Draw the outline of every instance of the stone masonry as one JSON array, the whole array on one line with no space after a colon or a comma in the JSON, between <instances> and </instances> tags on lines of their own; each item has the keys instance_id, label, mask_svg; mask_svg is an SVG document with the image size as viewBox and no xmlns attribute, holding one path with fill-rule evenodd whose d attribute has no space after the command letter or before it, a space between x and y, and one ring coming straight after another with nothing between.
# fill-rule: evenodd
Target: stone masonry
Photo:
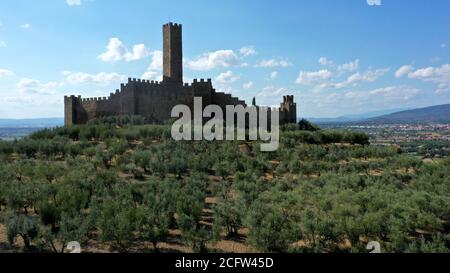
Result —
<instances>
[{"instance_id":1,"label":"stone masonry","mask_svg":"<svg viewBox=\"0 0 450 273\"><path fill-rule=\"evenodd\" d=\"M138 115L147 117L157 123L161 123L169 119L173 107L181 104L186 105L193 109L194 97L202 97L203 107L212 104L219 105L224 111L226 105L241 105L246 106L246 102L231 95L216 91L213 87L211 79L194 79L192 83L183 83L182 50L182 24L167 23L163 27L163 82L128 78L127 84L121 84L121 87L107 97L87 98L72 95L64 97L65 115L65 125L84 124L91 119L108 116L131 115ZM296 113L296 104L293 96L285 96L280 106L280 124L293 123L297 122Z\"/></svg>"}]
</instances>

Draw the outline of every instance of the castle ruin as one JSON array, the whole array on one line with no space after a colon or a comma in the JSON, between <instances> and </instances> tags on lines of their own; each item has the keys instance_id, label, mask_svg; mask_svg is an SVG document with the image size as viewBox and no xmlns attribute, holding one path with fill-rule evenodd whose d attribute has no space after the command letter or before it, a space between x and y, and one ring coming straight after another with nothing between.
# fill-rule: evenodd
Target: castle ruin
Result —
<instances>
[{"instance_id":1,"label":"castle ruin","mask_svg":"<svg viewBox=\"0 0 450 273\"><path fill-rule=\"evenodd\" d=\"M225 111L226 105L241 105L246 106L246 102L229 94L216 91L213 87L211 79L194 79L192 83L183 83L182 25L174 23L163 24L163 82L128 78L128 83L124 84L108 97L84 98L72 95L64 97L65 125L85 124L89 120L102 117L126 115L137 115L146 117L156 123L162 123L171 118L171 111L174 106L182 104L193 110L194 97L201 97L204 107L211 104L218 105ZM279 108L280 124L297 123L296 104L293 96L285 96Z\"/></svg>"}]
</instances>

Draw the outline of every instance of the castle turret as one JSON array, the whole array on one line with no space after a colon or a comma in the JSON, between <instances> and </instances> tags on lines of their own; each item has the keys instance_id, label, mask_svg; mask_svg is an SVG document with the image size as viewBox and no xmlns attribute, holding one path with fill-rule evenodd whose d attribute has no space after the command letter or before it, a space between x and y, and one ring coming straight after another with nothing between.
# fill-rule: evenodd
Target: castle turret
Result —
<instances>
[{"instance_id":1,"label":"castle turret","mask_svg":"<svg viewBox=\"0 0 450 273\"><path fill-rule=\"evenodd\" d=\"M298 123L297 122L297 109L296 104L294 101L294 97L293 95L289 95L287 96L283 96L283 101L280 105L280 124Z\"/></svg>"},{"instance_id":2,"label":"castle turret","mask_svg":"<svg viewBox=\"0 0 450 273\"><path fill-rule=\"evenodd\" d=\"M169 23L164 25L163 26L163 80L172 82L181 83L183 82L182 43L182 24L177 24Z\"/></svg>"},{"instance_id":3,"label":"castle turret","mask_svg":"<svg viewBox=\"0 0 450 273\"><path fill-rule=\"evenodd\" d=\"M74 124L76 124L76 107L77 99L76 97L72 95L73 96L64 96L64 109L65 113L64 118L64 122L65 126L70 126Z\"/></svg>"}]
</instances>

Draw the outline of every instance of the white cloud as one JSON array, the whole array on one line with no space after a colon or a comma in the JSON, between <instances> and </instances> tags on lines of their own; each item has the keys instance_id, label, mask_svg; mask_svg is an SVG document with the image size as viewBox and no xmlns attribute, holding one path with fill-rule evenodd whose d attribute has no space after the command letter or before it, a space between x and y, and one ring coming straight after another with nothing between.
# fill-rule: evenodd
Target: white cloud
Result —
<instances>
[{"instance_id":1,"label":"white cloud","mask_svg":"<svg viewBox=\"0 0 450 273\"><path fill-rule=\"evenodd\" d=\"M244 90L245 89L249 89L253 87L254 85L255 84L251 81L248 82L244 84L243 85Z\"/></svg>"},{"instance_id":2,"label":"white cloud","mask_svg":"<svg viewBox=\"0 0 450 273\"><path fill-rule=\"evenodd\" d=\"M6 69L0 69L0 78L8 76L11 76L15 74L11 71Z\"/></svg>"},{"instance_id":3,"label":"white cloud","mask_svg":"<svg viewBox=\"0 0 450 273\"><path fill-rule=\"evenodd\" d=\"M144 44L136 44L138 45L134 45L133 50L132 52L127 52L124 57L127 62L132 61L139 60L144 58L148 56L148 52Z\"/></svg>"},{"instance_id":4,"label":"white cloud","mask_svg":"<svg viewBox=\"0 0 450 273\"><path fill-rule=\"evenodd\" d=\"M361 81L370 82L374 82L384 75L390 71L390 68L383 68L381 69L369 70L366 72L361 74L361 77L359 78Z\"/></svg>"},{"instance_id":5,"label":"white cloud","mask_svg":"<svg viewBox=\"0 0 450 273\"><path fill-rule=\"evenodd\" d=\"M5 44L7 43L1 40L0 41L0 49L2 47L6 47L7 44Z\"/></svg>"},{"instance_id":6,"label":"white cloud","mask_svg":"<svg viewBox=\"0 0 450 273\"><path fill-rule=\"evenodd\" d=\"M80 0L66 0L66 3L70 6L80 6L82 3L82 1Z\"/></svg>"},{"instance_id":7,"label":"white cloud","mask_svg":"<svg viewBox=\"0 0 450 273\"><path fill-rule=\"evenodd\" d=\"M162 81L162 76L161 72L163 67L163 52L159 50L156 50L149 53L151 57L151 62L149 66L142 76L143 79L151 80Z\"/></svg>"},{"instance_id":8,"label":"white cloud","mask_svg":"<svg viewBox=\"0 0 450 273\"><path fill-rule=\"evenodd\" d=\"M3 25L3 24L0 20L0 27L4 26Z\"/></svg>"},{"instance_id":9,"label":"white cloud","mask_svg":"<svg viewBox=\"0 0 450 273\"><path fill-rule=\"evenodd\" d=\"M367 0L367 4L370 6L380 6L382 5L382 1L380 0Z\"/></svg>"},{"instance_id":10,"label":"white cloud","mask_svg":"<svg viewBox=\"0 0 450 273\"><path fill-rule=\"evenodd\" d=\"M382 109L404 108L411 106L416 106L417 100L423 92L417 88L405 85L399 85L397 86L389 86L373 89L352 90L344 92L320 93L311 93L303 96L300 100L303 101L303 111L321 112L319 115L324 117L339 116L348 114L365 113L371 111L376 111Z\"/></svg>"},{"instance_id":11,"label":"white cloud","mask_svg":"<svg viewBox=\"0 0 450 273\"><path fill-rule=\"evenodd\" d=\"M31 24L27 23L25 23L20 26L20 27L24 29L30 29L31 28Z\"/></svg>"},{"instance_id":12,"label":"white cloud","mask_svg":"<svg viewBox=\"0 0 450 273\"><path fill-rule=\"evenodd\" d=\"M442 48L446 48L447 46L447 44L445 43L443 43L439 46Z\"/></svg>"},{"instance_id":13,"label":"white cloud","mask_svg":"<svg viewBox=\"0 0 450 273\"><path fill-rule=\"evenodd\" d=\"M311 72L305 72L301 71L296 81L296 83L306 85L311 85L319 83L323 83L324 81L328 80L333 76L332 72L326 69L322 69L322 70Z\"/></svg>"},{"instance_id":14,"label":"white cloud","mask_svg":"<svg viewBox=\"0 0 450 273\"><path fill-rule=\"evenodd\" d=\"M277 79L278 73L277 71L274 71L270 73L269 78L271 80L275 79L276 77Z\"/></svg>"},{"instance_id":15,"label":"white cloud","mask_svg":"<svg viewBox=\"0 0 450 273\"><path fill-rule=\"evenodd\" d=\"M251 56L257 54L257 53L253 46L245 46L247 47L242 47L240 50L240 54L244 56L244 57Z\"/></svg>"},{"instance_id":16,"label":"white cloud","mask_svg":"<svg viewBox=\"0 0 450 273\"><path fill-rule=\"evenodd\" d=\"M64 85L62 84L64 83L54 82L43 83L38 80L26 78L22 78L17 84L16 86L18 91L21 92L33 93L46 94L54 94L56 89Z\"/></svg>"},{"instance_id":17,"label":"white cloud","mask_svg":"<svg viewBox=\"0 0 450 273\"><path fill-rule=\"evenodd\" d=\"M106 73L90 74L78 72L65 71L61 73L64 77L61 80L48 82L24 77L19 80L16 84L14 92L10 92L0 97L0 104L4 106L0 110L0 116L11 118L49 117L58 117L63 116L64 112L62 101L62 96L74 94L73 90L68 90L67 86L71 84L93 83L97 83L101 84L106 83L116 78L115 73ZM105 96L105 91L103 87L97 90L91 86L86 92L80 91L75 92L86 97L101 96ZM124 80L122 76L119 79Z\"/></svg>"},{"instance_id":18,"label":"white cloud","mask_svg":"<svg viewBox=\"0 0 450 273\"><path fill-rule=\"evenodd\" d=\"M421 92L418 88L402 85L400 86L391 86L380 88L375 89L367 91L362 91L358 92L350 91L345 93L344 97L348 99L353 99L354 102L366 104L371 102L375 100L379 104L385 103L389 102L390 103L394 102L409 101Z\"/></svg>"},{"instance_id":19,"label":"white cloud","mask_svg":"<svg viewBox=\"0 0 450 273\"><path fill-rule=\"evenodd\" d=\"M396 78L400 78L407 75L415 69L410 65L405 65L401 67L395 72L395 74Z\"/></svg>"},{"instance_id":20,"label":"white cloud","mask_svg":"<svg viewBox=\"0 0 450 273\"><path fill-rule=\"evenodd\" d=\"M258 105L262 105L272 107L279 107L279 103L282 102L282 96L286 95L290 95L294 94L293 92L283 87L274 86L272 85L268 85L270 86L266 86L255 95L254 96L256 97ZM250 103L251 102L251 98L249 98ZM252 96L253 98L253 93Z\"/></svg>"},{"instance_id":21,"label":"white cloud","mask_svg":"<svg viewBox=\"0 0 450 273\"><path fill-rule=\"evenodd\" d=\"M234 91L232 87L231 86L223 85L218 85L215 87L218 92L232 94Z\"/></svg>"},{"instance_id":22,"label":"white cloud","mask_svg":"<svg viewBox=\"0 0 450 273\"><path fill-rule=\"evenodd\" d=\"M142 79L158 81L162 81L162 74L160 72L154 71L148 70L150 71L146 71L142 76Z\"/></svg>"},{"instance_id":23,"label":"white cloud","mask_svg":"<svg viewBox=\"0 0 450 273\"><path fill-rule=\"evenodd\" d=\"M263 60L256 65L256 67L266 67L264 68L271 67L287 67L292 65L290 62L284 59L280 58L276 59Z\"/></svg>"},{"instance_id":24,"label":"white cloud","mask_svg":"<svg viewBox=\"0 0 450 273\"><path fill-rule=\"evenodd\" d=\"M159 50L155 50L155 51L149 53L152 59L148 69L151 70L155 70L162 71L163 65L163 52Z\"/></svg>"},{"instance_id":25,"label":"white cloud","mask_svg":"<svg viewBox=\"0 0 450 273\"><path fill-rule=\"evenodd\" d=\"M115 62L124 60L128 62L142 59L148 56L149 54L144 44L140 44L134 45L132 52L129 52L120 39L114 37L109 40L107 47L107 51L99 55L98 58L105 62Z\"/></svg>"},{"instance_id":26,"label":"white cloud","mask_svg":"<svg viewBox=\"0 0 450 273\"><path fill-rule=\"evenodd\" d=\"M360 60L358 59L355 60L338 66L338 71L343 72L353 72L359 69L359 66Z\"/></svg>"},{"instance_id":27,"label":"white cloud","mask_svg":"<svg viewBox=\"0 0 450 273\"><path fill-rule=\"evenodd\" d=\"M373 95L382 95L386 97L399 97L405 99L403 100L408 100L420 92L420 90L415 88L402 86L398 87L399 86L390 86L388 87L380 88L369 91L368 94Z\"/></svg>"},{"instance_id":28,"label":"white cloud","mask_svg":"<svg viewBox=\"0 0 450 273\"><path fill-rule=\"evenodd\" d=\"M96 84L108 84L122 81L126 80L126 76L125 75L121 75L117 73L109 73L101 72L97 74L91 74L80 72L74 72L66 71L62 73L64 74L62 75L66 76L66 82L73 84L93 83Z\"/></svg>"},{"instance_id":29,"label":"white cloud","mask_svg":"<svg viewBox=\"0 0 450 273\"><path fill-rule=\"evenodd\" d=\"M240 64L239 63L239 58L233 50L218 50L218 51L206 53L194 60L188 61L187 64L188 68L195 70L205 71L206 70L211 70L217 68L224 67L226 68Z\"/></svg>"},{"instance_id":30,"label":"white cloud","mask_svg":"<svg viewBox=\"0 0 450 273\"><path fill-rule=\"evenodd\" d=\"M0 104L3 106L0 110L0 116L7 118L25 118L48 117L59 117L63 116L64 112L63 104L61 102L61 96L53 94L33 93L27 93L25 94L18 91L14 94L0 97Z\"/></svg>"},{"instance_id":31,"label":"white cloud","mask_svg":"<svg viewBox=\"0 0 450 273\"><path fill-rule=\"evenodd\" d=\"M225 84L226 83L231 83L235 82L240 79L240 77L236 75L231 71L227 71L227 72L222 73L216 77L216 80L217 82Z\"/></svg>"},{"instance_id":32,"label":"white cloud","mask_svg":"<svg viewBox=\"0 0 450 273\"><path fill-rule=\"evenodd\" d=\"M333 64L334 63L330 60L329 60L325 57L320 57L318 61L320 65L324 66L328 66Z\"/></svg>"},{"instance_id":33,"label":"white cloud","mask_svg":"<svg viewBox=\"0 0 450 273\"><path fill-rule=\"evenodd\" d=\"M390 69L386 68L384 69L370 70L364 73L356 73L349 76L345 81L334 84L335 89L336 88L342 88L350 86L357 86L359 83L364 82L373 82L375 81L382 76L386 74L389 70Z\"/></svg>"},{"instance_id":34,"label":"white cloud","mask_svg":"<svg viewBox=\"0 0 450 273\"><path fill-rule=\"evenodd\" d=\"M285 88L281 88L273 86L267 86L263 88L263 89L259 94L258 92L257 97L278 97L282 95L287 93L289 91Z\"/></svg>"},{"instance_id":35,"label":"white cloud","mask_svg":"<svg viewBox=\"0 0 450 273\"><path fill-rule=\"evenodd\" d=\"M418 79L426 80L424 79L429 79L434 75L437 73L437 69L433 67L429 67L425 68L419 69L411 72L407 75L411 78Z\"/></svg>"},{"instance_id":36,"label":"white cloud","mask_svg":"<svg viewBox=\"0 0 450 273\"><path fill-rule=\"evenodd\" d=\"M360 61L359 59L339 65L333 65L332 61L329 60L322 56L319 60L319 65L327 65L328 69L323 69L316 71L301 71L295 83L314 87L312 88L317 92L324 89L341 89L347 87L355 87L365 82L374 82L384 75L390 70L389 68L377 69L370 69L366 71L360 71L359 66Z\"/></svg>"},{"instance_id":37,"label":"white cloud","mask_svg":"<svg viewBox=\"0 0 450 273\"><path fill-rule=\"evenodd\" d=\"M81 72L62 71L64 72L60 73L64 76L64 79L60 81L42 82L39 80L28 78L21 78L16 85L17 91L20 92L29 94L52 95L57 94L61 88L68 85L91 84L108 85L106 84L117 83L126 80L126 76L115 73L111 73L101 72L97 74L92 74Z\"/></svg>"},{"instance_id":38,"label":"white cloud","mask_svg":"<svg viewBox=\"0 0 450 273\"><path fill-rule=\"evenodd\" d=\"M99 55L98 58L106 62L112 62L119 61L123 59L125 54L126 54L126 50L122 42L117 38L111 38L107 46L107 51Z\"/></svg>"},{"instance_id":39,"label":"white cloud","mask_svg":"<svg viewBox=\"0 0 450 273\"><path fill-rule=\"evenodd\" d=\"M410 71L407 76L412 79L415 79L438 84L436 91L436 93L441 93L445 92L450 91L450 64L445 64L440 67L430 67L418 69L414 71Z\"/></svg>"}]
</instances>

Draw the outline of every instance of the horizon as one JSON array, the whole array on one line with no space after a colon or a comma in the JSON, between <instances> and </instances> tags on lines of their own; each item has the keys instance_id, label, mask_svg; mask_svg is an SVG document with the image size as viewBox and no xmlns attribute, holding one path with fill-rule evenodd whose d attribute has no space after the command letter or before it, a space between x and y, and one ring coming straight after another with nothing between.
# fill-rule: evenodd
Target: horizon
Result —
<instances>
[{"instance_id":1,"label":"horizon","mask_svg":"<svg viewBox=\"0 0 450 273\"><path fill-rule=\"evenodd\" d=\"M249 103L254 96L259 105L278 106L281 95L294 94L299 117L330 118L403 108L415 109L450 103L450 31L447 27L450 21L445 11L450 9L449 1L410 1L406 4L387 0L379 1L361 0L343 3L325 1L303 2L258 2L251 0L244 2L230 1L223 3L171 1L171 5L161 1L136 1L132 3L85 0L56 0L38 1L21 0L0 2L0 119L58 118L63 116L63 95L81 95L85 97L107 96L129 77L161 81L162 69L162 25L170 21L183 24L183 41L185 82L191 82L195 78L211 78L216 89L237 96ZM133 14L133 20L116 20L124 14ZM269 11L274 19L266 20ZM210 10L222 10L219 15Z\"/></svg>"},{"instance_id":2,"label":"horizon","mask_svg":"<svg viewBox=\"0 0 450 273\"><path fill-rule=\"evenodd\" d=\"M301 120L302 118L309 119L331 119L346 118L350 118L353 116L361 116L361 119L369 118L374 114L377 112L389 112L387 113L377 114L373 116L375 117L382 116L408 111L423 109L427 108L443 106L450 105L450 103L444 103L446 104L441 104L425 106L421 107L414 108L398 109L387 109L376 111L372 111L356 114L346 114L338 116L330 117L325 117L301 116L297 118L297 120ZM1 118L0 116L0 120L9 120L7 121L15 120L19 121L20 120L31 120L54 119L60 119L64 122L64 116L51 116L47 117L43 117L21 118Z\"/></svg>"}]
</instances>

